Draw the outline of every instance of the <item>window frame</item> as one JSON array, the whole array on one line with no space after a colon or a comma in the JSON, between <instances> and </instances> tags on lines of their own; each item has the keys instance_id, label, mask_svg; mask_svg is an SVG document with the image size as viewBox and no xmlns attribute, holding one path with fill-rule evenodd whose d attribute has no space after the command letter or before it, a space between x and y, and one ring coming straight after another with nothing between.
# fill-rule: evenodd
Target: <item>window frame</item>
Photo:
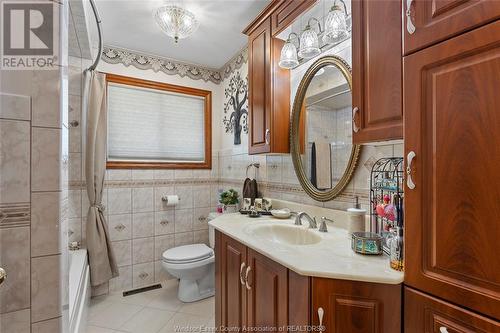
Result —
<instances>
[{"instance_id":1,"label":"window frame","mask_svg":"<svg viewBox=\"0 0 500 333\"><path fill-rule=\"evenodd\" d=\"M159 82L130 77L114 74L106 74L106 99L108 95L108 89L109 83L115 83L135 87L139 87L163 91L176 93L204 98L204 126L205 144L204 161L200 163L194 162L161 162L153 161L149 162L137 161L108 161L108 153L106 148L106 168L109 169L211 169L212 165L212 95L211 91Z\"/></svg>"}]
</instances>

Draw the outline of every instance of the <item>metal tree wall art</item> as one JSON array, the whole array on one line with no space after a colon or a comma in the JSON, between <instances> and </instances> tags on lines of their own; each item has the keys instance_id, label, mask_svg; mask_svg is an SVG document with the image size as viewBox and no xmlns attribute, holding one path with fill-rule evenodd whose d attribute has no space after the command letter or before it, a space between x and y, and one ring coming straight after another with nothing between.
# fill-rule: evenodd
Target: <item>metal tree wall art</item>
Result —
<instances>
[{"instance_id":1,"label":"metal tree wall art","mask_svg":"<svg viewBox=\"0 0 500 333\"><path fill-rule=\"evenodd\" d=\"M225 97L228 101L224 103L224 112L223 125L224 123L226 133L234 133L234 144L237 145L241 144L241 131L243 130L246 135L248 132L248 121L247 123L248 112L246 103L248 95L248 78L242 79L240 73L237 71L230 79L229 85L225 90Z\"/></svg>"}]
</instances>

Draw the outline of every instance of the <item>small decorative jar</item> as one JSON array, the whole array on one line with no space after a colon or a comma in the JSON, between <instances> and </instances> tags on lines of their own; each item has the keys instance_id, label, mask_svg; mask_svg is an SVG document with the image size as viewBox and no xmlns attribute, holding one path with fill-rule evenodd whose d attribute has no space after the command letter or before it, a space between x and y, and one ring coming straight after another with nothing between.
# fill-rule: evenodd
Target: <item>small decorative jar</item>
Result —
<instances>
[{"instance_id":1,"label":"small decorative jar","mask_svg":"<svg viewBox=\"0 0 500 333\"><path fill-rule=\"evenodd\" d=\"M383 250L382 243L383 238L379 235L374 233L366 232L352 232L351 246L353 251L357 253L363 254L376 255L382 254Z\"/></svg>"}]
</instances>

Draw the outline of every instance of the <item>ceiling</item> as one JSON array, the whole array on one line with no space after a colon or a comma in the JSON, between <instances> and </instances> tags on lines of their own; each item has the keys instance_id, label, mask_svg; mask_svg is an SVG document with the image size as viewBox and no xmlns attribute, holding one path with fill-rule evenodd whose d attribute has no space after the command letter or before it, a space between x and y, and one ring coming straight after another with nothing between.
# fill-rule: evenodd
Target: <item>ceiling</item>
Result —
<instances>
[{"instance_id":1,"label":"ceiling","mask_svg":"<svg viewBox=\"0 0 500 333\"><path fill-rule=\"evenodd\" d=\"M102 21L104 45L128 49L190 63L197 64L216 69L220 68L247 43L247 37L241 32L260 12L270 1L262 0L199 0L176 2L153 0L96 0ZM200 24L198 30L188 38L180 40L177 44L160 29L153 17L153 13L157 8L170 4L179 5L194 13Z\"/></svg>"}]
</instances>

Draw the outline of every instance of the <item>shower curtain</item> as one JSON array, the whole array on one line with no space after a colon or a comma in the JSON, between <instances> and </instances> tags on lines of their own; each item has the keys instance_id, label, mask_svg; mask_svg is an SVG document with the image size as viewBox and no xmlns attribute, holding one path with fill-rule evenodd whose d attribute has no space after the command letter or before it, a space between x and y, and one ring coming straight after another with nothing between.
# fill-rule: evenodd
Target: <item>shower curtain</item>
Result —
<instances>
[{"instance_id":1,"label":"shower curtain","mask_svg":"<svg viewBox=\"0 0 500 333\"><path fill-rule=\"evenodd\" d=\"M84 96L84 101L87 105L86 132L85 161L86 187L90 205L87 216L86 233L87 249L89 258L91 285L96 286L107 282L112 278L118 276L118 268L110 241L107 225L104 215L104 207L101 202L106 168L106 161L107 155L106 151L107 133L106 106L106 75L92 70L86 72L86 82L89 86L87 100Z\"/></svg>"}]
</instances>

